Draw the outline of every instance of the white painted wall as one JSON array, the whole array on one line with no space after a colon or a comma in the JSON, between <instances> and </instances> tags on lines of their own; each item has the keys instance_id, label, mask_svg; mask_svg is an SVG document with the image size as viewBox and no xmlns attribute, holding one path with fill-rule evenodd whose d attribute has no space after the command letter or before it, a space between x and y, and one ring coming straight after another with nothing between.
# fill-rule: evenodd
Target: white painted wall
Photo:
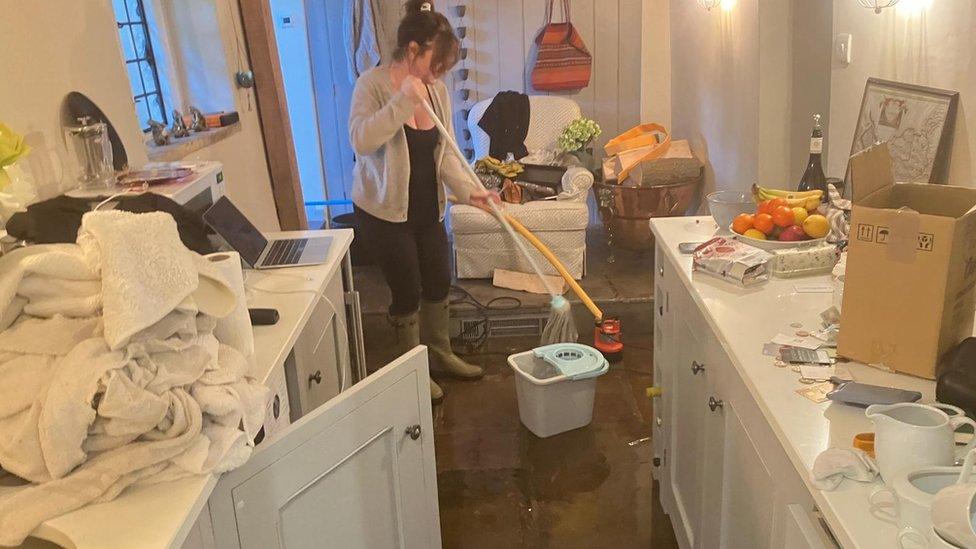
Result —
<instances>
[{"instance_id":1,"label":"white painted wall","mask_svg":"<svg viewBox=\"0 0 976 549\"><path fill-rule=\"evenodd\" d=\"M640 115L642 123L657 122L671 129L671 83L672 57L670 27L670 0L643 0L641 43L641 72Z\"/></svg>"},{"instance_id":2,"label":"white painted wall","mask_svg":"<svg viewBox=\"0 0 976 549\"><path fill-rule=\"evenodd\" d=\"M705 192L717 189L748 189L753 183L782 188L795 186L807 159L811 115L819 110L826 111L829 95L829 48L830 24L829 7L805 0L737 0L729 9L715 8L709 12L693 1L671 0L669 19L671 54L671 118L674 138L689 140L695 153L706 163Z\"/></svg>"},{"instance_id":3,"label":"white painted wall","mask_svg":"<svg viewBox=\"0 0 976 549\"><path fill-rule=\"evenodd\" d=\"M310 59L304 0L272 0L271 5L277 44L282 71L302 189L306 201L321 201L326 199L324 175ZM325 218L324 207L307 208L310 227L320 227ZM286 26L284 18L290 18L291 23Z\"/></svg>"},{"instance_id":4,"label":"white painted wall","mask_svg":"<svg viewBox=\"0 0 976 549\"><path fill-rule=\"evenodd\" d=\"M100 106L119 131L132 165L139 166L147 161L146 150L136 117L130 89L123 63L114 14L109 0L87 0L80 2L45 0L22 2L0 0L3 11L0 23L0 69L5 84L0 85L0 120L23 133L33 133L34 143L43 142L64 152L58 113L62 99L69 91L79 91L87 95ZM189 159L211 159L223 162L228 194L259 227L265 230L277 230L278 224L253 92L234 88L232 92L233 103L241 115L242 131L192 155ZM211 3L220 23L223 51L229 74L248 64L234 34L240 17L236 2L201 0Z\"/></svg>"},{"instance_id":5,"label":"white painted wall","mask_svg":"<svg viewBox=\"0 0 976 549\"><path fill-rule=\"evenodd\" d=\"M928 8L919 9L918 5L928 4L922 0L904 0L896 7L877 15L848 0L835 0L833 4L834 33L853 33L853 63L845 67L835 63L832 70L830 138L828 144L828 169L831 174L841 174L845 172L865 82L871 76L959 91L961 95L950 167L949 182L958 185L973 186L976 157L976 135L972 135L971 128L976 128L976 107L972 103L976 87L976 3L971 0L933 0Z\"/></svg>"}]
</instances>

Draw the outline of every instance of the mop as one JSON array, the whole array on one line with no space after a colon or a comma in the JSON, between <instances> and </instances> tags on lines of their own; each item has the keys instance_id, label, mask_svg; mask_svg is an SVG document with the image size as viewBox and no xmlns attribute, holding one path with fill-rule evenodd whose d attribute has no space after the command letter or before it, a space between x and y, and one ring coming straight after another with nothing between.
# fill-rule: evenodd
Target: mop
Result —
<instances>
[{"instance_id":1,"label":"mop","mask_svg":"<svg viewBox=\"0 0 976 549\"><path fill-rule=\"evenodd\" d=\"M511 225L505 214L493 200L487 200L488 205L492 212L515 243L521 253L527 260L551 296L550 314L540 340L542 346L558 343L574 343L578 338L578 333L575 326L570 304L546 278L540 266ZM424 107L443 138L466 171L469 181L475 189L488 192L461 152L453 137L444 126L428 101L424 100Z\"/></svg>"}]
</instances>

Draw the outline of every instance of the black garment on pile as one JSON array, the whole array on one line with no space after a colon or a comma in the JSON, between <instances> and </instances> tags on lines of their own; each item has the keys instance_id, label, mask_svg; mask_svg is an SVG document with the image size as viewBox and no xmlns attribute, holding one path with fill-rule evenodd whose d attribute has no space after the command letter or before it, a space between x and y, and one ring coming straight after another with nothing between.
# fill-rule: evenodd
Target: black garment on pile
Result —
<instances>
[{"instance_id":1,"label":"black garment on pile","mask_svg":"<svg viewBox=\"0 0 976 549\"><path fill-rule=\"evenodd\" d=\"M14 214L7 223L6 229L10 236L36 244L63 243L72 243L76 241L82 218L97 202L88 199L76 198L62 195L51 199L28 206L27 211ZM200 254L208 254L216 251L207 237L209 232L201 216L183 207L167 197L153 193L145 193L135 196L126 196L120 197L114 209L136 213L145 213L159 211L168 213L175 219L181 240L186 247Z\"/></svg>"},{"instance_id":2,"label":"black garment on pile","mask_svg":"<svg viewBox=\"0 0 976 549\"><path fill-rule=\"evenodd\" d=\"M505 160L508 153L512 153L516 160L527 156L528 152L524 142L528 132L530 117L530 104L528 95L513 91L507 91L497 94L481 118L478 124L490 137L489 155L497 159Z\"/></svg>"}]
</instances>

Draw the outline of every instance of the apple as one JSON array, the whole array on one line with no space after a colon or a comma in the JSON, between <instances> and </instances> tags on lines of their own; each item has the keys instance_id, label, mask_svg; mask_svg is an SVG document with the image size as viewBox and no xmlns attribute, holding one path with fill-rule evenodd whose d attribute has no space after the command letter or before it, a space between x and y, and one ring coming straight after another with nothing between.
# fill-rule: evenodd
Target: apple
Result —
<instances>
[{"instance_id":1,"label":"apple","mask_svg":"<svg viewBox=\"0 0 976 549\"><path fill-rule=\"evenodd\" d=\"M781 233L779 237L779 241L786 241L791 242L807 240L807 236L802 227L793 224L792 226L785 228Z\"/></svg>"}]
</instances>

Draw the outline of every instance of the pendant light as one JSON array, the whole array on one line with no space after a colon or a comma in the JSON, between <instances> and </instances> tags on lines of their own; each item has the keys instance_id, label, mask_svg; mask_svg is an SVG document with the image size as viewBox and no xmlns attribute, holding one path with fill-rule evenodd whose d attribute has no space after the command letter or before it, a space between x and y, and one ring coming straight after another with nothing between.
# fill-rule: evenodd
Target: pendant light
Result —
<instances>
[{"instance_id":1,"label":"pendant light","mask_svg":"<svg viewBox=\"0 0 976 549\"><path fill-rule=\"evenodd\" d=\"M891 7L898 3L899 0L858 0L858 3L863 7L873 9L876 14L880 14L883 9Z\"/></svg>"}]
</instances>

